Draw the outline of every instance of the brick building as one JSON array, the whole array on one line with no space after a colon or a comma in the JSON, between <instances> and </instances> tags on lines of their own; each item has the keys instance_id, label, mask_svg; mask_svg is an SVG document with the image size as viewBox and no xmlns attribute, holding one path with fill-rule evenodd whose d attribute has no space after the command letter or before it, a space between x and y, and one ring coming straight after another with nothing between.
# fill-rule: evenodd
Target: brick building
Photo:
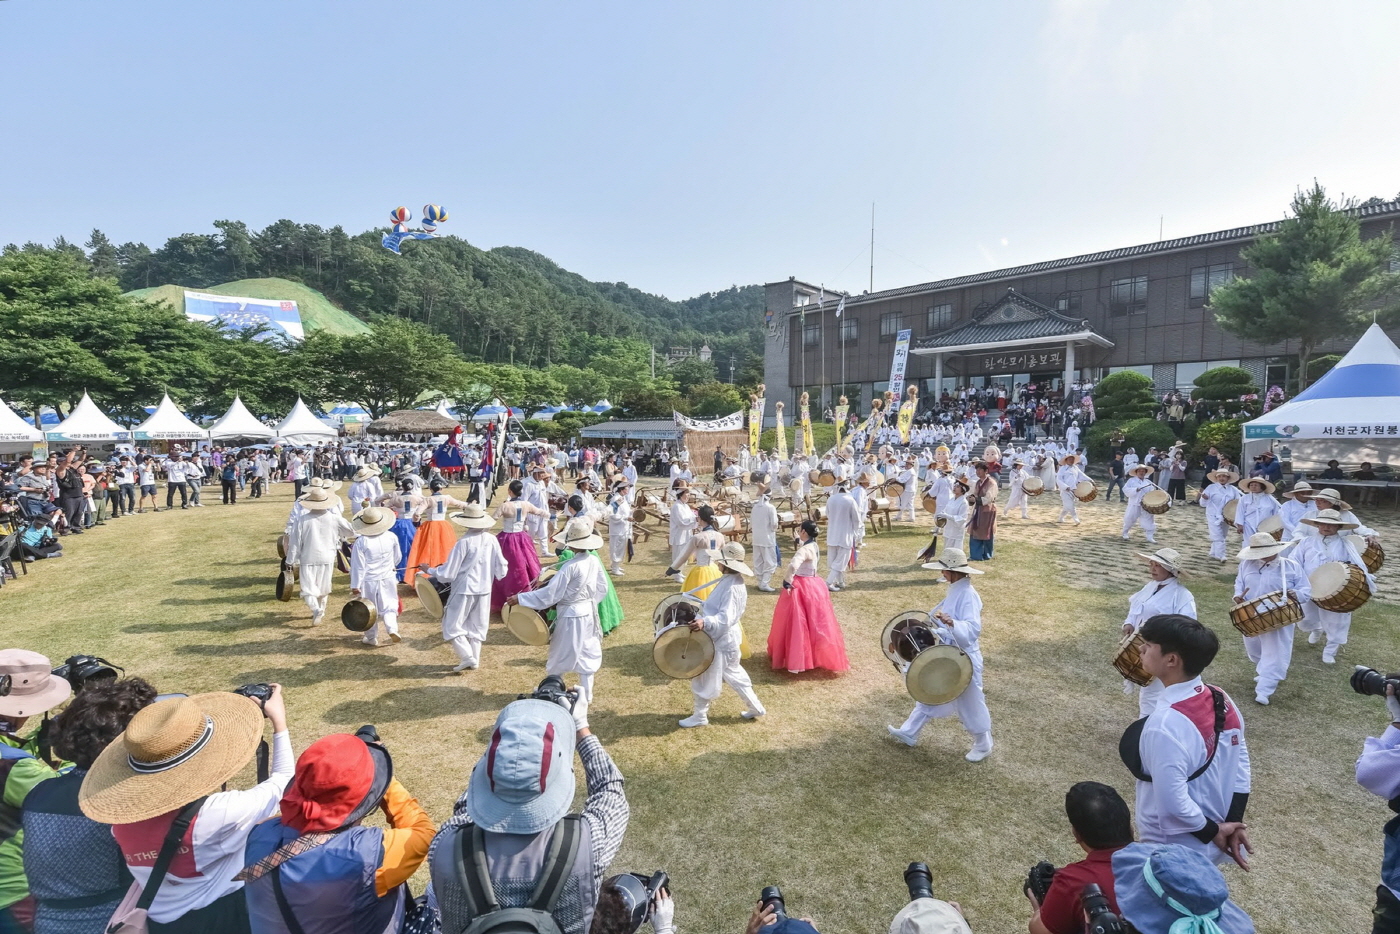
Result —
<instances>
[{"instance_id":1,"label":"brick building","mask_svg":"<svg viewBox=\"0 0 1400 934\"><path fill-rule=\"evenodd\" d=\"M1240 340L1220 329L1207 305L1211 290L1237 275L1249 275L1239 252L1259 235L1276 229L1278 222L1267 223L1054 260L847 297L841 318L835 316L840 295L828 292L822 302L820 287L792 278L766 285L765 381L769 400L786 400L789 410L804 388L825 407L844 392L858 411L865 411L872 396L886 389L897 333L904 328L913 332L905 385L917 384L924 399L957 386L1034 381L1058 387L1079 380L1095 381L1112 372L1131 368L1152 378L1157 390L1189 389L1197 376L1213 366L1236 365L1249 371L1261 387L1284 385L1297 366L1295 343L1262 345ZM1355 208L1365 237L1394 235L1393 225L1400 219L1400 200ZM1350 341L1335 341L1317 349L1319 353L1344 353Z\"/></svg>"}]
</instances>

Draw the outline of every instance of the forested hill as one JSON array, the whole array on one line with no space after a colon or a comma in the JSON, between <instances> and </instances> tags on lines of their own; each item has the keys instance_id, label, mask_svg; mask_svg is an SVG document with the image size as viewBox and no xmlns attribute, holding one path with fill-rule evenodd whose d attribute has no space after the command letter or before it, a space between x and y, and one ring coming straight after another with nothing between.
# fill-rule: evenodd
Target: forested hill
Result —
<instances>
[{"instance_id":1,"label":"forested hill","mask_svg":"<svg viewBox=\"0 0 1400 934\"><path fill-rule=\"evenodd\" d=\"M659 351L710 344L716 360L727 365L732 355L743 377L761 371L763 294L760 286L734 287L677 302L621 283L592 282L537 253L517 246L482 250L453 235L404 243L402 257L381 247L382 228L350 236L340 227L325 228L283 220L257 232L238 221L216 221L214 234L179 234L155 250L141 243L114 244L98 230L85 246L96 274L116 276L125 291L164 285L204 288L235 280L274 277L303 282L361 320L388 314L415 320L449 336L470 359L533 366L572 362L585 348L584 335L632 338L652 344Z\"/></svg>"}]
</instances>

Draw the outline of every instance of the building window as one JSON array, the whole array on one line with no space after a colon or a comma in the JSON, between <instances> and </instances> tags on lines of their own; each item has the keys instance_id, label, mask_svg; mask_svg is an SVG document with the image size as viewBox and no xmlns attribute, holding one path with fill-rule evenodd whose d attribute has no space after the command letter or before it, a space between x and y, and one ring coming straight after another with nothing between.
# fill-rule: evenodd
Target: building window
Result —
<instances>
[{"instance_id":1,"label":"building window","mask_svg":"<svg viewBox=\"0 0 1400 934\"><path fill-rule=\"evenodd\" d=\"M821 343L821 328L820 324L805 325L803 331L803 343L804 349L818 348Z\"/></svg>"},{"instance_id":2,"label":"building window","mask_svg":"<svg viewBox=\"0 0 1400 934\"><path fill-rule=\"evenodd\" d=\"M1189 298L1191 307L1202 307L1208 300L1211 292L1233 279L1233 264L1225 263L1206 266L1192 267L1190 274L1190 285Z\"/></svg>"},{"instance_id":3,"label":"building window","mask_svg":"<svg viewBox=\"0 0 1400 934\"><path fill-rule=\"evenodd\" d=\"M841 319L840 331L838 340L847 344L857 342L859 330L858 324L858 320L853 317L843 316Z\"/></svg>"},{"instance_id":4,"label":"building window","mask_svg":"<svg viewBox=\"0 0 1400 934\"><path fill-rule=\"evenodd\" d=\"M953 323L953 306L949 303L935 304L929 308L927 314L927 331L936 332L948 327Z\"/></svg>"},{"instance_id":5,"label":"building window","mask_svg":"<svg viewBox=\"0 0 1400 934\"><path fill-rule=\"evenodd\" d=\"M1146 313L1148 281L1146 275L1113 280L1110 284L1110 308L1112 316L1120 316Z\"/></svg>"},{"instance_id":6,"label":"building window","mask_svg":"<svg viewBox=\"0 0 1400 934\"><path fill-rule=\"evenodd\" d=\"M897 313L881 314L879 323L880 327L879 339L881 343L894 341L902 327L902 316Z\"/></svg>"}]
</instances>

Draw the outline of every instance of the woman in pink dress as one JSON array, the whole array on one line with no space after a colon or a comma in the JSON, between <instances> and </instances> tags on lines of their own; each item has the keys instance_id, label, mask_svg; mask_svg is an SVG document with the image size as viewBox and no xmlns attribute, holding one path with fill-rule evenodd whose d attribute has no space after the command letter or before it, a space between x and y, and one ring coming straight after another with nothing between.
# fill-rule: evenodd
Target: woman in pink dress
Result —
<instances>
[{"instance_id":1,"label":"woman in pink dress","mask_svg":"<svg viewBox=\"0 0 1400 934\"><path fill-rule=\"evenodd\" d=\"M775 611L768 639L768 651L773 669L797 673L816 668L843 672L850 667L846 654L843 634L835 616L826 582L816 575L821 552L816 542L818 532L816 524L809 520L802 523L798 535L798 547L787 570Z\"/></svg>"},{"instance_id":2,"label":"woman in pink dress","mask_svg":"<svg viewBox=\"0 0 1400 934\"><path fill-rule=\"evenodd\" d=\"M491 611L497 614L509 597L528 590L542 569L533 539L526 529L527 518L533 516L548 516L548 512L522 499L523 483L519 479L511 481L508 487L510 498L499 506L494 517L502 521L502 530L497 535L500 547L509 567L506 576L494 581L492 590Z\"/></svg>"}]
</instances>

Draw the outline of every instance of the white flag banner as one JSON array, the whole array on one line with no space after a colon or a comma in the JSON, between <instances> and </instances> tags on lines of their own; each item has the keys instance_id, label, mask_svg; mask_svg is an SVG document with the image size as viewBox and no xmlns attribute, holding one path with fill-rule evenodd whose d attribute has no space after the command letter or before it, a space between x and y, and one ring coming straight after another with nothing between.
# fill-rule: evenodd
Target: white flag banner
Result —
<instances>
[{"instance_id":1,"label":"white flag banner","mask_svg":"<svg viewBox=\"0 0 1400 934\"><path fill-rule=\"evenodd\" d=\"M840 318L845 308L846 297L843 295L839 301L836 309L835 316L836 318Z\"/></svg>"},{"instance_id":2,"label":"white flag banner","mask_svg":"<svg viewBox=\"0 0 1400 934\"><path fill-rule=\"evenodd\" d=\"M890 374L888 389L893 392L896 399L900 398L903 393L905 374L912 331L911 329L903 329L898 332Z\"/></svg>"},{"instance_id":3,"label":"white flag banner","mask_svg":"<svg viewBox=\"0 0 1400 934\"><path fill-rule=\"evenodd\" d=\"M714 432L742 430L744 426L744 411L740 410L729 415L713 419L693 419L678 412L673 411L674 421L677 427L685 431L706 432Z\"/></svg>"}]
</instances>

